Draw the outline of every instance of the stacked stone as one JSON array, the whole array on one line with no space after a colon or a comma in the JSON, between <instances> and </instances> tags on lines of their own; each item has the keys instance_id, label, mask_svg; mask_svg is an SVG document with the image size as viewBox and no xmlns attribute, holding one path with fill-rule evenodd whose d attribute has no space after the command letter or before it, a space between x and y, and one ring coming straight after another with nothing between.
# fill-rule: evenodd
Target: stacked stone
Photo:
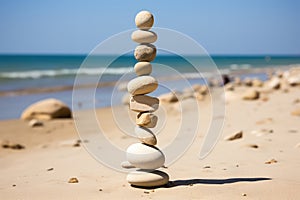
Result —
<instances>
[{"instance_id":1,"label":"stacked stone","mask_svg":"<svg viewBox=\"0 0 300 200\"><path fill-rule=\"evenodd\" d=\"M139 30L134 31L131 36L133 41L139 43L135 50L134 55L138 62L135 64L134 69L137 77L130 81L127 86L128 91L131 95L130 100L130 110L137 112L135 134L139 139L141 143L136 143L129 146L127 150L127 158L128 162L123 162L121 167L128 168L137 168L135 171L131 172L127 175L127 181L134 186L148 187L152 187L164 185L169 182L169 176L164 172L157 170L159 168L163 166L165 162L165 157L161 150L156 147L157 141L156 137L150 129L156 126L158 118L153 112L157 110L159 106L159 98L149 96L145 94L153 92L158 86L157 80L150 75L152 71L152 66L150 62L154 60L156 56L156 48L153 44L157 39L157 34L149 30L153 26L154 20L153 15L147 11L141 11L136 15L135 22Z\"/></svg>"}]
</instances>

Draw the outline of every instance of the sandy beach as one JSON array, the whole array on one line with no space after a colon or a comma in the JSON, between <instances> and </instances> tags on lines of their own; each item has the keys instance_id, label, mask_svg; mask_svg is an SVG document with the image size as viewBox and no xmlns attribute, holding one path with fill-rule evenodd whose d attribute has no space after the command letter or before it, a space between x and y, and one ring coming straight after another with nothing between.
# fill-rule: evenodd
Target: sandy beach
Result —
<instances>
[{"instance_id":1,"label":"sandy beach","mask_svg":"<svg viewBox=\"0 0 300 200\"><path fill-rule=\"evenodd\" d=\"M207 97L197 103L201 112L200 119L201 123L195 140L188 150L178 161L164 169L170 176L170 183L163 187L147 189L131 187L126 180L126 174L107 168L92 157L84 147L83 142L78 141L79 137L75 127L73 119L57 119L43 122L44 126L36 127L30 127L27 121L17 119L0 121L0 138L2 145L0 153L0 172L1 176L0 189L1 199L300 199L300 162L299 158L300 148L300 133L299 116L295 110L300 110L300 86L298 86L269 90L264 87L256 89L261 92L259 99L248 101L241 99L242 93L250 88L246 86L234 86L234 91L226 91L226 105L225 122L221 136L213 151L203 160L199 160L199 151L204 138L204 133L209 125L211 114L211 100ZM171 134L176 132L178 127L171 125L177 123L180 117L177 111L180 103L185 116L192 116L196 111L192 109L191 99L187 98L177 103L165 103L161 104L166 114L167 120L162 133L158 135L158 146L162 147L170 142ZM123 133L115 124L111 108L101 108L96 111L99 120L102 120L103 129L107 137L115 144L124 149L138 140ZM230 141L223 139L237 132L242 132L242 137ZM116 111L128 111L128 106L119 106L112 109ZM211 90L212 98L223 98L216 96L221 88ZM76 178L78 183L69 183L70 178ZM128 123L126 128L132 127L132 124ZM6 149L5 144L11 147Z\"/></svg>"}]
</instances>

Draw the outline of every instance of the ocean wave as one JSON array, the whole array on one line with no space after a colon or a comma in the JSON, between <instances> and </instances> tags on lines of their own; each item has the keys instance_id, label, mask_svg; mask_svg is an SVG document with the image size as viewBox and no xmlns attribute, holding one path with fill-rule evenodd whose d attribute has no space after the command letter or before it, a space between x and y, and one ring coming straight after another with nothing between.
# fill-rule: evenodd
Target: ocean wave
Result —
<instances>
[{"instance_id":1,"label":"ocean wave","mask_svg":"<svg viewBox=\"0 0 300 200\"><path fill-rule=\"evenodd\" d=\"M70 76L81 75L98 75L102 74L113 75L119 75L131 72L132 68L128 67L125 67L121 68L90 68L70 69L66 69L46 70L38 70L22 71L4 72L0 72L0 78L15 79L36 79L46 77Z\"/></svg>"},{"instance_id":2,"label":"ocean wave","mask_svg":"<svg viewBox=\"0 0 300 200\"><path fill-rule=\"evenodd\" d=\"M234 70L245 69L249 69L253 67L249 64L231 64L229 67L230 69Z\"/></svg>"}]
</instances>

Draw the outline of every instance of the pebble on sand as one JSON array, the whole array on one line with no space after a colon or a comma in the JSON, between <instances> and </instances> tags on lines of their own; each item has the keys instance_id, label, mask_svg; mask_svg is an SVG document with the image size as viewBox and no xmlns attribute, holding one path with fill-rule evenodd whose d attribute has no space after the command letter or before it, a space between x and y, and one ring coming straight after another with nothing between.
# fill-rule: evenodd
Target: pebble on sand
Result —
<instances>
[{"instance_id":1,"label":"pebble on sand","mask_svg":"<svg viewBox=\"0 0 300 200\"><path fill-rule=\"evenodd\" d=\"M225 140L230 141L236 140L242 138L243 136L243 131L239 131L235 133L234 134L229 136L225 138Z\"/></svg>"},{"instance_id":2,"label":"pebble on sand","mask_svg":"<svg viewBox=\"0 0 300 200\"><path fill-rule=\"evenodd\" d=\"M155 187L164 185L168 183L169 181L169 175L164 172L157 170L152 171L142 170L139 170L132 172L127 175L127 181L131 184L136 186L145 187Z\"/></svg>"},{"instance_id":3,"label":"pebble on sand","mask_svg":"<svg viewBox=\"0 0 300 200\"><path fill-rule=\"evenodd\" d=\"M256 149L260 147L259 146L255 144L251 144L247 145L247 147L254 148Z\"/></svg>"},{"instance_id":4,"label":"pebble on sand","mask_svg":"<svg viewBox=\"0 0 300 200\"><path fill-rule=\"evenodd\" d=\"M258 91L253 89L250 89L245 92L244 93L242 96L242 99L245 100L254 100L258 99L260 95Z\"/></svg>"},{"instance_id":5,"label":"pebble on sand","mask_svg":"<svg viewBox=\"0 0 300 200\"><path fill-rule=\"evenodd\" d=\"M11 144L9 141L5 140L0 142L2 143L1 144L2 148L10 149L8 148L15 150L20 150L25 149L25 146L17 143Z\"/></svg>"},{"instance_id":6,"label":"pebble on sand","mask_svg":"<svg viewBox=\"0 0 300 200\"><path fill-rule=\"evenodd\" d=\"M273 164L279 162L277 160L273 159L270 160L265 162L265 164Z\"/></svg>"},{"instance_id":7,"label":"pebble on sand","mask_svg":"<svg viewBox=\"0 0 300 200\"><path fill-rule=\"evenodd\" d=\"M169 93L163 94L159 96L160 101L170 103L178 102L179 98L178 99L178 94L175 93L177 92L171 92Z\"/></svg>"},{"instance_id":8,"label":"pebble on sand","mask_svg":"<svg viewBox=\"0 0 300 200\"><path fill-rule=\"evenodd\" d=\"M252 86L257 87L262 87L264 84L264 82L258 79L253 79L252 82Z\"/></svg>"},{"instance_id":9,"label":"pebble on sand","mask_svg":"<svg viewBox=\"0 0 300 200\"><path fill-rule=\"evenodd\" d=\"M24 110L21 116L21 119L27 120L34 119L48 120L58 118L71 118L71 111L69 107L65 104L59 100L50 98L51 99L47 99L39 101L31 105Z\"/></svg>"},{"instance_id":10,"label":"pebble on sand","mask_svg":"<svg viewBox=\"0 0 300 200\"><path fill-rule=\"evenodd\" d=\"M28 125L31 127L40 127L44 125L43 122L36 119L33 119L29 121Z\"/></svg>"},{"instance_id":11,"label":"pebble on sand","mask_svg":"<svg viewBox=\"0 0 300 200\"><path fill-rule=\"evenodd\" d=\"M77 178L73 177L69 179L68 183L78 183L79 182Z\"/></svg>"}]
</instances>

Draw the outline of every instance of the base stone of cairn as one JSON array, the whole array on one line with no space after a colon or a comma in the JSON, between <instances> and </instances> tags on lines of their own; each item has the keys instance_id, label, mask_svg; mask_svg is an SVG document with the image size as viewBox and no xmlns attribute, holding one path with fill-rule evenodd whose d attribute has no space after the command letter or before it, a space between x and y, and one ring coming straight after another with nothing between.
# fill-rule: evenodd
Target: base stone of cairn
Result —
<instances>
[{"instance_id":1,"label":"base stone of cairn","mask_svg":"<svg viewBox=\"0 0 300 200\"><path fill-rule=\"evenodd\" d=\"M156 47L152 44L157 40L157 36L155 32L149 30L153 26L154 18L150 12L146 11L141 11L136 16L135 20L136 26L140 29L133 32L131 38L133 41L139 43L135 50L134 55L138 62L134 65L134 70L137 76L128 83L127 89L131 96L129 104L130 110L137 112L135 132L136 137L140 140L140 143L133 144L128 147L126 153L127 161L122 162L121 165L124 168L136 168L136 170L131 172L127 175L127 180L132 186L147 187L155 187L167 184L169 180L168 174L157 169L165 165L165 156L159 148L155 146L157 143L157 139L154 133L150 129L156 126L158 118L154 113L159 107L159 98L148 96L147 94L152 92L157 89L158 83L156 79L150 75L152 71L152 66L150 62L156 58Z\"/></svg>"}]
</instances>

